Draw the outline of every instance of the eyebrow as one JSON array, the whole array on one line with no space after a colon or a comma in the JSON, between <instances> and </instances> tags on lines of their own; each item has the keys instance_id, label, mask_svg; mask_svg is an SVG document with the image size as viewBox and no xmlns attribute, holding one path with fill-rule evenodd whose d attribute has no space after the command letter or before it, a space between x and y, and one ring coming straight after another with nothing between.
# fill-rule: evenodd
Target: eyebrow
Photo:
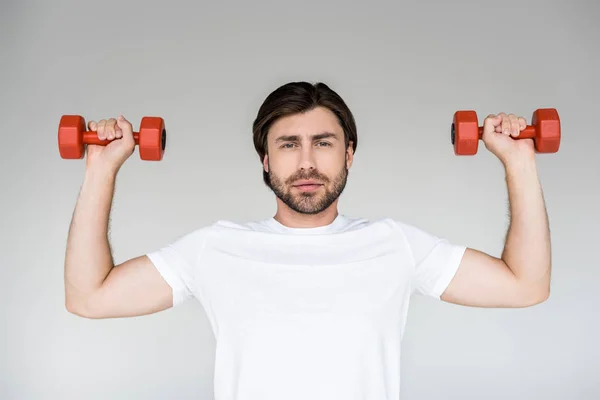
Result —
<instances>
[{"instance_id":1,"label":"eyebrow","mask_svg":"<svg viewBox=\"0 0 600 400\"><path fill-rule=\"evenodd\" d=\"M322 133L316 134L311 136L311 140L320 140L328 138L338 139L336 134L331 132L324 132ZM298 141L300 137L299 135L283 135L275 139L276 143L280 142L291 141Z\"/></svg>"}]
</instances>

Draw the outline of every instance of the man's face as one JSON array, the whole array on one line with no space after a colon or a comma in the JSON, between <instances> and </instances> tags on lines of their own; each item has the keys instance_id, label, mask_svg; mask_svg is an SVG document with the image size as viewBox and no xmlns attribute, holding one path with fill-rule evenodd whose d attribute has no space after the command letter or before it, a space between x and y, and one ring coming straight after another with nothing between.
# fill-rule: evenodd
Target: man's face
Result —
<instances>
[{"instance_id":1,"label":"man's face","mask_svg":"<svg viewBox=\"0 0 600 400\"><path fill-rule=\"evenodd\" d=\"M344 133L334 114L326 108L317 108L306 113L285 117L273 124L268 135L268 155L264 161L264 167L268 174L270 187L279 199L294 211L306 214L317 214L326 209L337 200L345 187L349 168L352 162L352 151L345 148Z\"/></svg>"}]
</instances>

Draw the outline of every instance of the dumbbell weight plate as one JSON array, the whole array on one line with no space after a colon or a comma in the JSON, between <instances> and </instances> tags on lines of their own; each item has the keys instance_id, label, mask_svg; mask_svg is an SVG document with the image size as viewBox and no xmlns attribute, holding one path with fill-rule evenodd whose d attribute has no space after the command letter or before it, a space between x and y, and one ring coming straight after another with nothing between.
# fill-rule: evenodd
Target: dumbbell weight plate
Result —
<instances>
[{"instance_id":1,"label":"dumbbell weight plate","mask_svg":"<svg viewBox=\"0 0 600 400\"><path fill-rule=\"evenodd\" d=\"M473 155L477 153L480 136L476 111L471 110L455 111L451 128L451 141L456 155Z\"/></svg>"},{"instance_id":2,"label":"dumbbell weight plate","mask_svg":"<svg viewBox=\"0 0 600 400\"><path fill-rule=\"evenodd\" d=\"M58 143L60 156L65 159L80 159L84 157L85 149L83 142L83 137L81 133L85 131L85 121L82 116L74 115L63 115L60 120L58 134Z\"/></svg>"},{"instance_id":3,"label":"dumbbell weight plate","mask_svg":"<svg viewBox=\"0 0 600 400\"><path fill-rule=\"evenodd\" d=\"M140 126L140 130L137 141L139 145L140 156L142 160L151 160L155 161L162 160L166 145L166 131L164 121L161 117L143 117Z\"/></svg>"}]
</instances>

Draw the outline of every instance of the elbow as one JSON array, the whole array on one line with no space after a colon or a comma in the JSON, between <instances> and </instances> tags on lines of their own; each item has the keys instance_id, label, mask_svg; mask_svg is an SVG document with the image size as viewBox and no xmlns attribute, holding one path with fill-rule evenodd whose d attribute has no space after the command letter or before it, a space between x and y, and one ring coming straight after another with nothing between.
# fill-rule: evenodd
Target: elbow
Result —
<instances>
[{"instance_id":1,"label":"elbow","mask_svg":"<svg viewBox=\"0 0 600 400\"><path fill-rule=\"evenodd\" d=\"M533 297L527 305L528 306L533 306L541 304L545 302L549 299L549 292L545 292L540 294L535 297Z\"/></svg>"},{"instance_id":2,"label":"elbow","mask_svg":"<svg viewBox=\"0 0 600 400\"><path fill-rule=\"evenodd\" d=\"M535 287L531 288L527 291L527 295L525 296L524 307L528 307L535 306L541 304L545 302L549 299L550 295L550 290L549 285L545 285L541 287Z\"/></svg>"},{"instance_id":3,"label":"elbow","mask_svg":"<svg viewBox=\"0 0 600 400\"><path fill-rule=\"evenodd\" d=\"M550 296L550 289L551 288L547 287L542 291L541 290L541 294L539 295L537 304L543 303L544 302L548 300Z\"/></svg>"},{"instance_id":4,"label":"elbow","mask_svg":"<svg viewBox=\"0 0 600 400\"><path fill-rule=\"evenodd\" d=\"M545 302L549 299L551 290L551 283L550 274L543 275L545 276L533 278L523 278L518 280L517 283L518 288L517 291L519 293L520 303L520 307L529 307L541 304Z\"/></svg>"},{"instance_id":5,"label":"elbow","mask_svg":"<svg viewBox=\"0 0 600 400\"><path fill-rule=\"evenodd\" d=\"M66 295L65 302L65 308L67 312L76 316L88 319L95 319L96 317L90 312L90 308L87 306L86 302L79 299L75 299Z\"/></svg>"},{"instance_id":6,"label":"elbow","mask_svg":"<svg viewBox=\"0 0 600 400\"><path fill-rule=\"evenodd\" d=\"M86 318L87 317L87 313L81 303L73 300L67 297L65 300L65 308L68 313L72 314L77 316Z\"/></svg>"},{"instance_id":7,"label":"elbow","mask_svg":"<svg viewBox=\"0 0 600 400\"><path fill-rule=\"evenodd\" d=\"M81 307L82 302L80 296L76 296L74 290L69 285L65 285L65 289L64 294L65 295L64 300L65 308L67 312L76 315L80 315L82 312L82 305Z\"/></svg>"}]
</instances>

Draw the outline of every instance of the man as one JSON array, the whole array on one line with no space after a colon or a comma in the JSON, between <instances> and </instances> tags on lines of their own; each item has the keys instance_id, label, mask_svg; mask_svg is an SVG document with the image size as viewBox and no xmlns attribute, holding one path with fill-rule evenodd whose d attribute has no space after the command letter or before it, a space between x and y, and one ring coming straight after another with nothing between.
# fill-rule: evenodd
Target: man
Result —
<instances>
[{"instance_id":1,"label":"man","mask_svg":"<svg viewBox=\"0 0 600 400\"><path fill-rule=\"evenodd\" d=\"M116 174L135 148L131 124L123 117L88 123L90 129L113 141L105 147L88 146L85 177L69 233L65 267L66 308L72 313L87 318L110 318L143 315L165 310L193 296L204 306L217 341L214 386L216 400L398 399L400 391L400 346L411 295L417 293L457 304L479 307L527 307L548 299L550 283L550 244L548 223L531 140L513 140L526 125L525 120L510 114L489 115L484 121L483 142L504 164L511 208L511 221L503 254L498 258L438 237L390 217L371 221L339 214L337 208L357 147L357 132L352 113L339 95L323 83L292 82L278 88L270 94L260 108L253 127L255 148L263 165L264 181L276 195L277 211L271 219L242 224L222 220L184 235L165 247L114 266L107 237L108 221Z\"/></svg>"}]
</instances>

